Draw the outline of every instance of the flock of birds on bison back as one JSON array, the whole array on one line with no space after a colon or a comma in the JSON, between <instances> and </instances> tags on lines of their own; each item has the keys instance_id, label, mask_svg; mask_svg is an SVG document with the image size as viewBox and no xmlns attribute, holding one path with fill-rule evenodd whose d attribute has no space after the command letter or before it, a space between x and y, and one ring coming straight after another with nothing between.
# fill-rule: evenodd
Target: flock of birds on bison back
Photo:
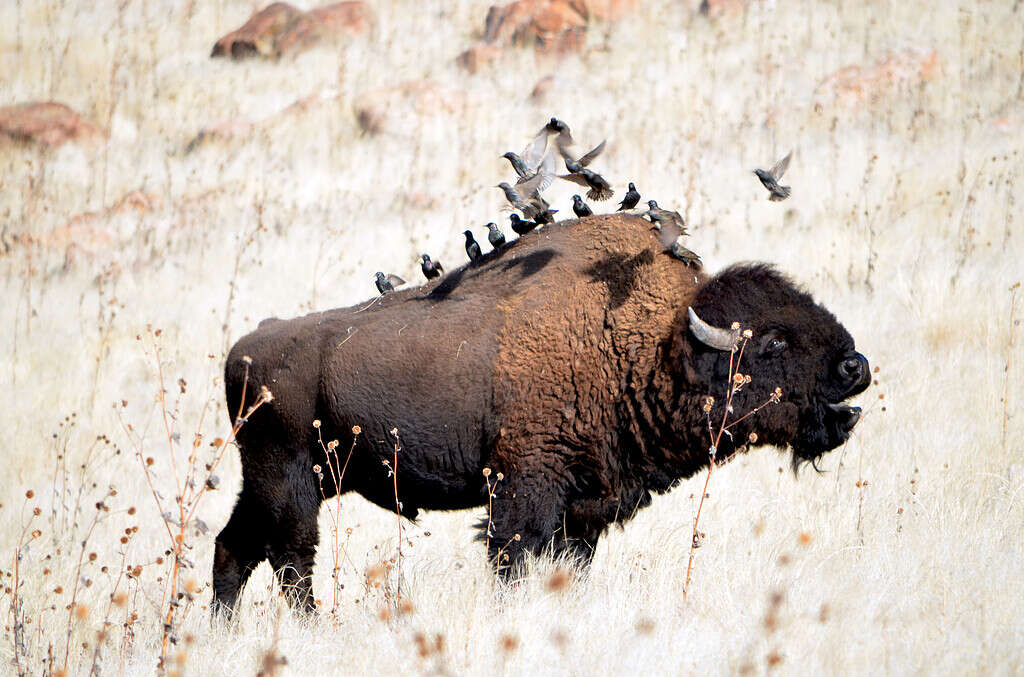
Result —
<instances>
[{"instance_id":1,"label":"flock of birds on bison back","mask_svg":"<svg viewBox=\"0 0 1024 677\"><path fill-rule=\"evenodd\" d=\"M506 152L502 157L508 160L516 174L515 184L504 182L497 185L503 192L509 204L523 215L513 212L509 217L512 231L520 236L554 221L555 210L541 194L558 178L575 183L588 189L587 198L602 202L613 197L614 193L610 182L589 167L604 151L607 142L603 141L584 154L578 154L569 126L554 116L536 135L521 153ZM648 217L666 251L687 265L698 265L702 259L684 244L688 233L684 219L678 212L661 208L655 200L647 200L648 210L636 209L642 197L632 181L617 210ZM790 187L778 183L789 165L791 151L769 170L755 169L754 173L769 192L769 201L781 201L790 196ZM377 289L383 296L406 282L398 276L377 271L375 279ZM421 270L427 281L445 274L442 264L425 253L421 255ZM494 221L482 226L487 229L487 240L494 250L507 245L506 235ZM471 262L479 260L484 254L471 229L463 232L465 239L465 250ZM584 219L595 214L579 194L572 196L572 208L577 218ZM559 156L567 173L556 174Z\"/></svg>"}]
</instances>

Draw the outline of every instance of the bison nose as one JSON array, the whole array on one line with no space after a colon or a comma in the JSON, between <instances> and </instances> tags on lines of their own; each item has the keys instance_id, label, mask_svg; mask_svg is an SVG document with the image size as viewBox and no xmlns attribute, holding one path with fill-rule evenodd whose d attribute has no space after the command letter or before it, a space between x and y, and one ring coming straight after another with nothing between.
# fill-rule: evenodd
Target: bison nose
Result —
<instances>
[{"instance_id":1,"label":"bison nose","mask_svg":"<svg viewBox=\"0 0 1024 677\"><path fill-rule=\"evenodd\" d=\"M850 351L843 356L839 362L837 369L841 380L851 388L846 397L855 395L863 391L870 382L870 370L867 358L855 351Z\"/></svg>"}]
</instances>

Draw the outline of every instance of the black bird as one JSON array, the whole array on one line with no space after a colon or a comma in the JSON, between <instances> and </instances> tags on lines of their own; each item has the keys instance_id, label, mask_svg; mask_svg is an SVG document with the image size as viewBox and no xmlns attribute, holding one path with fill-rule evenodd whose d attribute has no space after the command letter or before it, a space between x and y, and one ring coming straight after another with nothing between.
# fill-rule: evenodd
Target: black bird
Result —
<instances>
[{"instance_id":1,"label":"black bird","mask_svg":"<svg viewBox=\"0 0 1024 677\"><path fill-rule=\"evenodd\" d=\"M600 175L586 168L604 149L605 141L602 141L599 145L578 159L574 159L565 149L559 148L569 174L558 177L589 188L587 198L600 201L611 198L613 194L611 185Z\"/></svg>"},{"instance_id":2,"label":"black bird","mask_svg":"<svg viewBox=\"0 0 1024 677\"><path fill-rule=\"evenodd\" d=\"M792 189L788 186L781 186L778 182L782 177L788 167L792 152L791 150L786 156L779 161L767 172L761 169L755 169L754 172L760 180L763 185L770 193L769 200L774 201L781 201L789 197Z\"/></svg>"},{"instance_id":3,"label":"black bird","mask_svg":"<svg viewBox=\"0 0 1024 677\"><path fill-rule=\"evenodd\" d=\"M519 235L524 235L536 228L538 224L532 221L524 220L517 214L514 213L510 215L510 218L512 230Z\"/></svg>"},{"instance_id":4,"label":"black bird","mask_svg":"<svg viewBox=\"0 0 1024 677\"><path fill-rule=\"evenodd\" d=\"M591 208L585 203L579 195L573 195L573 210L577 217L580 218L588 217L593 215Z\"/></svg>"},{"instance_id":5,"label":"black bird","mask_svg":"<svg viewBox=\"0 0 1024 677\"><path fill-rule=\"evenodd\" d=\"M556 118L552 117L542 131L548 134L557 134L555 141L556 145L560 150L571 146L574 142L568 125L564 122Z\"/></svg>"},{"instance_id":6,"label":"black bird","mask_svg":"<svg viewBox=\"0 0 1024 677\"><path fill-rule=\"evenodd\" d=\"M670 249L671 255L692 267L697 266L701 264L701 259L699 255L684 246L683 242L684 236L680 235L673 243Z\"/></svg>"},{"instance_id":7,"label":"black bird","mask_svg":"<svg viewBox=\"0 0 1024 677\"><path fill-rule=\"evenodd\" d=\"M503 158L507 159L511 164L513 169L520 178L526 177L530 172L530 171L523 159L517 154L511 151L503 154Z\"/></svg>"},{"instance_id":8,"label":"black bird","mask_svg":"<svg viewBox=\"0 0 1024 677\"><path fill-rule=\"evenodd\" d=\"M546 204L540 196L540 185L543 180L543 175L538 172L528 178L524 181L517 182L516 186L512 186L506 182L502 182L495 187L502 189L507 200L512 206L521 211L527 211L528 205L538 201L543 204Z\"/></svg>"},{"instance_id":9,"label":"black bird","mask_svg":"<svg viewBox=\"0 0 1024 677\"><path fill-rule=\"evenodd\" d=\"M635 208L639 201L641 196L635 187L634 183L630 181L627 192L617 211L627 210Z\"/></svg>"},{"instance_id":10,"label":"black bird","mask_svg":"<svg viewBox=\"0 0 1024 677\"><path fill-rule=\"evenodd\" d=\"M661 209L654 200L648 200L650 209L643 214L650 218L654 230L658 231L658 238L664 248L668 251L680 237L687 234L684 220L678 212Z\"/></svg>"},{"instance_id":11,"label":"black bird","mask_svg":"<svg viewBox=\"0 0 1024 677\"><path fill-rule=\"evenodd\" d=\"M681 215L676 211L665 210L660 208L655 200L648 200L649 210L645 213L650 219L653 224L659 228L666 225L671 225L676 227L681 230L681 234L686 234L685 223Z\"/></svg>"},{"instance_id":12,"label":"black bird","mask_svg":"<svg viewBox=\"0 0 1024 677\"><path fill-rule=\"evenodd\" d=\"M465 239L465 248L468 256L471 262L474 262L481 258L482 254L480 246L475 240L471 231L467 229L464 231Z\"/></svg>"},{"instance_id":13,"label":"black bird","mask_svg":"<svg viewBox=\"0 0 1024 677\"><path fill-rule=\"evenodd\" d=\"M422 254L421 259L422 257L421 269L424 275L428 280L436 278L443 274L443 268L440 262L432 261L428 254Z\"/></svg>"},{"instance_id":14,"label":"black bird","mask_svg":"<svg viewBox=\"0 0 1024 677\"><path fill-rule=\"evenodd\" d=\"M546 209L544 210L532 213L532 217L537 225L549 224L554 222L553 215L559 211L556 209Z\"/></svg>"},{"instance_id":15,"label":"black bird","mask_svg":"<svg viewBox=\"0 0 1024 677\"><path fill-rule=\"evenodd\" d=\"M378 290L381 295L395 291L395 286L399 286L405 283L405 281L397 275L391 274L386 275L382 272L376 272L375 277L375 283Z\"/></svg>"},{"instance_id":16,"label":"black bird","mask_svg":"<svg viewBox=\"0 0 1024 677\"><path fill-rule=\"evenodd\" d=\"M505 236L496 224L492 222L485 225L488 230L488 240L492 247L496 249L500 247L506 243L506 239Z\"/></svg>"}]
</instances>

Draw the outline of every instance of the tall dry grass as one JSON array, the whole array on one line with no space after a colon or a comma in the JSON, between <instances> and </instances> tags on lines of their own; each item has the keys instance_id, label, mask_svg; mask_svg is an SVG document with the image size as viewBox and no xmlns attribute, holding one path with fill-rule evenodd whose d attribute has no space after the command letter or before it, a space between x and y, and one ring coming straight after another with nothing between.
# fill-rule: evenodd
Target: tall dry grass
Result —
<instances>
[{"instance_id":1,"label":"tall dry grass","mask_svg":"<svg viewBox=\"0 0 1024 677\"><path fill-rule=\"evenodd\" d=\"M742 14L705 18L690 3L650 0L616 24L593 26L584 52L559 59L513 49L477 76L459 71L453 58L481 32L486 3L380 2L372 32L277 62L209 60L213 40L244 22L252 3L75 3L42 0L0 4L0 103L50 98L66 102L107 131L106 139L51 150L0 142L1 407L8 478L0 495L0 557L7 614L0 652L9 671L150 674L165 651L167 672L403 672L543 674L666 672L1018 673L1024 660L1024 584L1020 300L1010 287L1024 277L1018 198L1024 149L1024 23L1013 3L751 3ZM226 346L262 319L353 303L370 296L375 269L418 280L415 257L425 250L451 267L462 260L460 231L500 217L504 150L517 149L552 114L569 121L582 143L610 138L601 165L621 193L627 180L692 223L691 246L712 270L743 258L773 260L813 291L844 322L879 372L854 439L825 459L825 473L791 476L786 458L762 449L714 473L704 505L689 595L681 596L703 477L684 483L602 541L589 576L563 581L559 564L540 560L516 589L496 585L472 526L485 513L430 514L398 535L392 515L348 497L335 518L326 509L314 591L321 602L335 599L331 570L337 565L337 612L310 619L284 614L269 570L256 573L232 627L210 627L206 612L213 535L226 521L240 477L237 456L229 450L195 516L210 528L182 531L190 567L176 599L167 569L176 560L154 492L175 503L169 448L185 459L197 432L206 444L230 433L218 378ZM891 87L835 93L828 79L844 67L926 57L934 49L937 66L927 79L899 76ZM771 204L751 172L792 149L793 199ZM380 135L362 133L355 108L376 103L385 111ZM151 491L136 454L164 473ZM547 74L556 84L541 103L528 95ZM550 194L565 214L574 188L565 183ZM159 369L142 340L159 330ZM171 633L165 630L169 596L181 605ZM401 543L401 580L392 566Z\"/></svg>"}]
</instances>

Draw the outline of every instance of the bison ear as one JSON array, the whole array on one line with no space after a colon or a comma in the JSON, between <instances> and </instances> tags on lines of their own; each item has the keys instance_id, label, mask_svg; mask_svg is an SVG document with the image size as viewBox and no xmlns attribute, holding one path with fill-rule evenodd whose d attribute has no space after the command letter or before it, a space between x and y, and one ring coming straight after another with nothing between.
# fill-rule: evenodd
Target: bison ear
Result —
<instances>
[{"instance_id":1,"label":"bison ear","mask_svg":"<svg viewBox=\"0 0 1024 677\"><path fill-rule=\"evenodd\" d=\"M708 324L697 315L693 308L689 306L688 311L690 332L702 343L711 348L723 351L732 351L740 335L739 330L725 329Z\"/></svg>"}]
</instances>

